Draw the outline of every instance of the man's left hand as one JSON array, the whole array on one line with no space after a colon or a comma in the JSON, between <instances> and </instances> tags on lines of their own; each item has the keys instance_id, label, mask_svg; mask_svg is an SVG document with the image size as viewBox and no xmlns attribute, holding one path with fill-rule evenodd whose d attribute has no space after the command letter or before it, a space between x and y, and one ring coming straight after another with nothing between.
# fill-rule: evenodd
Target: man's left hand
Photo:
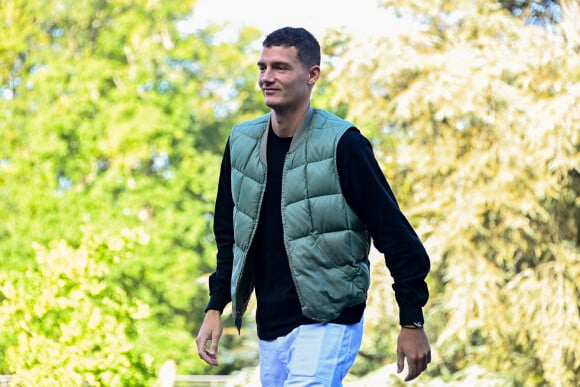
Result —
<instances>
[{"instance_id":1,"label":"man's left hand","mask_svg":"<svg viewBox=\"0 0 580 387\"><path fill-rule=\"evenodd\" d=\"M398 338L397 349L397 372L399 373L403 371L405 358L407 359L408 371L405 381L409 381L414 379L422 373L427 367L431 360L431 351L427 337L423 328L412 329L401 327L401 331Z\"/></svg>"}]
</instances>

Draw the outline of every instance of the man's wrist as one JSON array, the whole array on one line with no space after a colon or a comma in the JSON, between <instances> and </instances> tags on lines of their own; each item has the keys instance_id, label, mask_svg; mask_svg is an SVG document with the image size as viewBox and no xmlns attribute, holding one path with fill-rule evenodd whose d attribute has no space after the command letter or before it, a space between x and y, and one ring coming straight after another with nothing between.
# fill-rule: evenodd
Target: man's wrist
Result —
<instances>
[{"instance_id":1,"label":"man's wrist","mask_svg":"<svg viewBox=\"0 0 580 387\"><path fill-rule=\"evenodd\" d=\"M220 314L223 314L224 309L227 304L230 300L225 297L223 297L218 294L214 295L211 295L210 299L208 303L205 308L204 312L206 312L210 310L216 310L220 312Z\"/></svg>"},{"instance_id":2,"label":"man's wrist","mask_svg":"<svg viewBox=\"0 0 580 387\"><path fill-rule=\"evenodd\" d=\"M415 323L424 323L424 318L421 307L405 306L399 306L399 319L400 325L415 325Z\"/></svg>"},{"instance_id":3,"label":"man's wrist","mask_svg":"<svg viewBox=\"0 0 580 387\"><path fill-rule=\"evenodd\" d=\"M423 329L423 325L425 325L421 322L414 322L410 324L401 324L402 329L403 328L410 329Z\"/></svg>"}]
</instances>

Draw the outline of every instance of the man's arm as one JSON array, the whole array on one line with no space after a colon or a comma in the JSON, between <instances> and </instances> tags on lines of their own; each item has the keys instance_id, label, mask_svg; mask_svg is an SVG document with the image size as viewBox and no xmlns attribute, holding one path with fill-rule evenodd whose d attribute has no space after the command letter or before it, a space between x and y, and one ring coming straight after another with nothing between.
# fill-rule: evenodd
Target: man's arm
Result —
<instances>
[{"instance_id":1,"label":"man's arm","mask_svg":"<svg viewBox=\"0 0 580 387\"><path fill-rule=\"evenodd\" d=\"M218 345L223 329L221 314L226 305L231 301L230 287L233 261L233 245L234 241L233 224L233 201L231 195L231 165L228 141L225 148L220 170L220 174L214 214L214 232L217 248L217 260L216 271L210 275L209 281L210 299L205 309L206 314L196 340L199 357L211 365L218 365L217 356ZM211 341L211 345L208 351L207 346Z\"/></svg>"},{"instance_id":2,"label":"man's arm","mask_svg":"<svg viewBox=\"0 0 580 387\"><path fill-rule=\"evenodd\" d=\"M376 248L385 255L386 264L394 280L393 288L399 308L399 320L402 327L397 347L399 372L402 370L405 357L409 365L409 372L405 380L410 380L418 376L426 367L430 359L430 347L422 325L424 321L422 309L428 299L429 294L425 279L430 269L430 261L421 241L399 207L395 197L374 155L370 143L357 129L351 128L339 141L337 152L337 165L342 191L348 203L368 229Z\"/></svg>"},{"instance_id":3,"label":"man's arm","mask_svg":"<svg viewBox=\"0 0 580 387\"><path fill-rule=\"evenodd\" d=\"M423 324L422 308L428 300L428 290L425 279L430 269L430 261L421 241L400 209L393 193L374 156L371 145L356 129L352 129L343 135L338 145L337 156L337 165L342 189L347 202L367 227L373 239L375 247L384 254L386 263L394 279L395 296L400 310L400 325Z\"/></svg>"},{"instance_id":4,"label":"man's arm","mask_svg":"<svg viewBox=\"0 0 580 387\"><path fill-rule=\"evenodd\" d=\"M224 308L231 300L231 288L230 290L233 261L233 248L234 240L233 217L233 209L234 205L231 193L231 163L229 147L229 139L224 151L221 165L214 214L214 232L217 248L217 260L216 271L212 273L209 280L210 299L205 311L212 309L222 312Z\"/></svg>"}]
</instances>

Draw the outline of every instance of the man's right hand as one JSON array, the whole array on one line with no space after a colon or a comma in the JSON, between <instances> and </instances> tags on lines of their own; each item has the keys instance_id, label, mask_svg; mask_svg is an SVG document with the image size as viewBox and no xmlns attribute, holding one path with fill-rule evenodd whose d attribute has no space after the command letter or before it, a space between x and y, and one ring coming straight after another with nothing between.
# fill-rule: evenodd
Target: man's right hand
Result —
<instances>
[{"instance_id":1,"label":"man's right hand","mask_svg":"<svg viewBox=\"0 0 580 387\"><path fill-rule=\"evenodd\" d=\"M217 357L218 345L220 339L223 331L223 326L220 312L216 310L208 310L196 339L196 341L199 357L210 365L214 366L218 365ZM208 351L208 342L211 343Z\"/></svg>"}]
</instances>

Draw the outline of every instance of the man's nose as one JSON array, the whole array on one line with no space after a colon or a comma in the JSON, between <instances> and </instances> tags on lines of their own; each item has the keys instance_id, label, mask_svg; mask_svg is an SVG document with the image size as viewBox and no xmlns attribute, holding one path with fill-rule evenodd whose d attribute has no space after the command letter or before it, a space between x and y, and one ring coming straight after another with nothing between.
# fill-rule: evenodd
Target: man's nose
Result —
<instances>
[{"instance_id":1,"label":"man's nose","mask_svg":"<svg viewBox=\"0 0 580 387\"><path fill-rule=\"evenodd\" d=\"M269 83L273 81L273 74L272 70L268 67L267 67L261 72L260 76L260 80L263 82Z\"/></svg>"}]
</instances>

